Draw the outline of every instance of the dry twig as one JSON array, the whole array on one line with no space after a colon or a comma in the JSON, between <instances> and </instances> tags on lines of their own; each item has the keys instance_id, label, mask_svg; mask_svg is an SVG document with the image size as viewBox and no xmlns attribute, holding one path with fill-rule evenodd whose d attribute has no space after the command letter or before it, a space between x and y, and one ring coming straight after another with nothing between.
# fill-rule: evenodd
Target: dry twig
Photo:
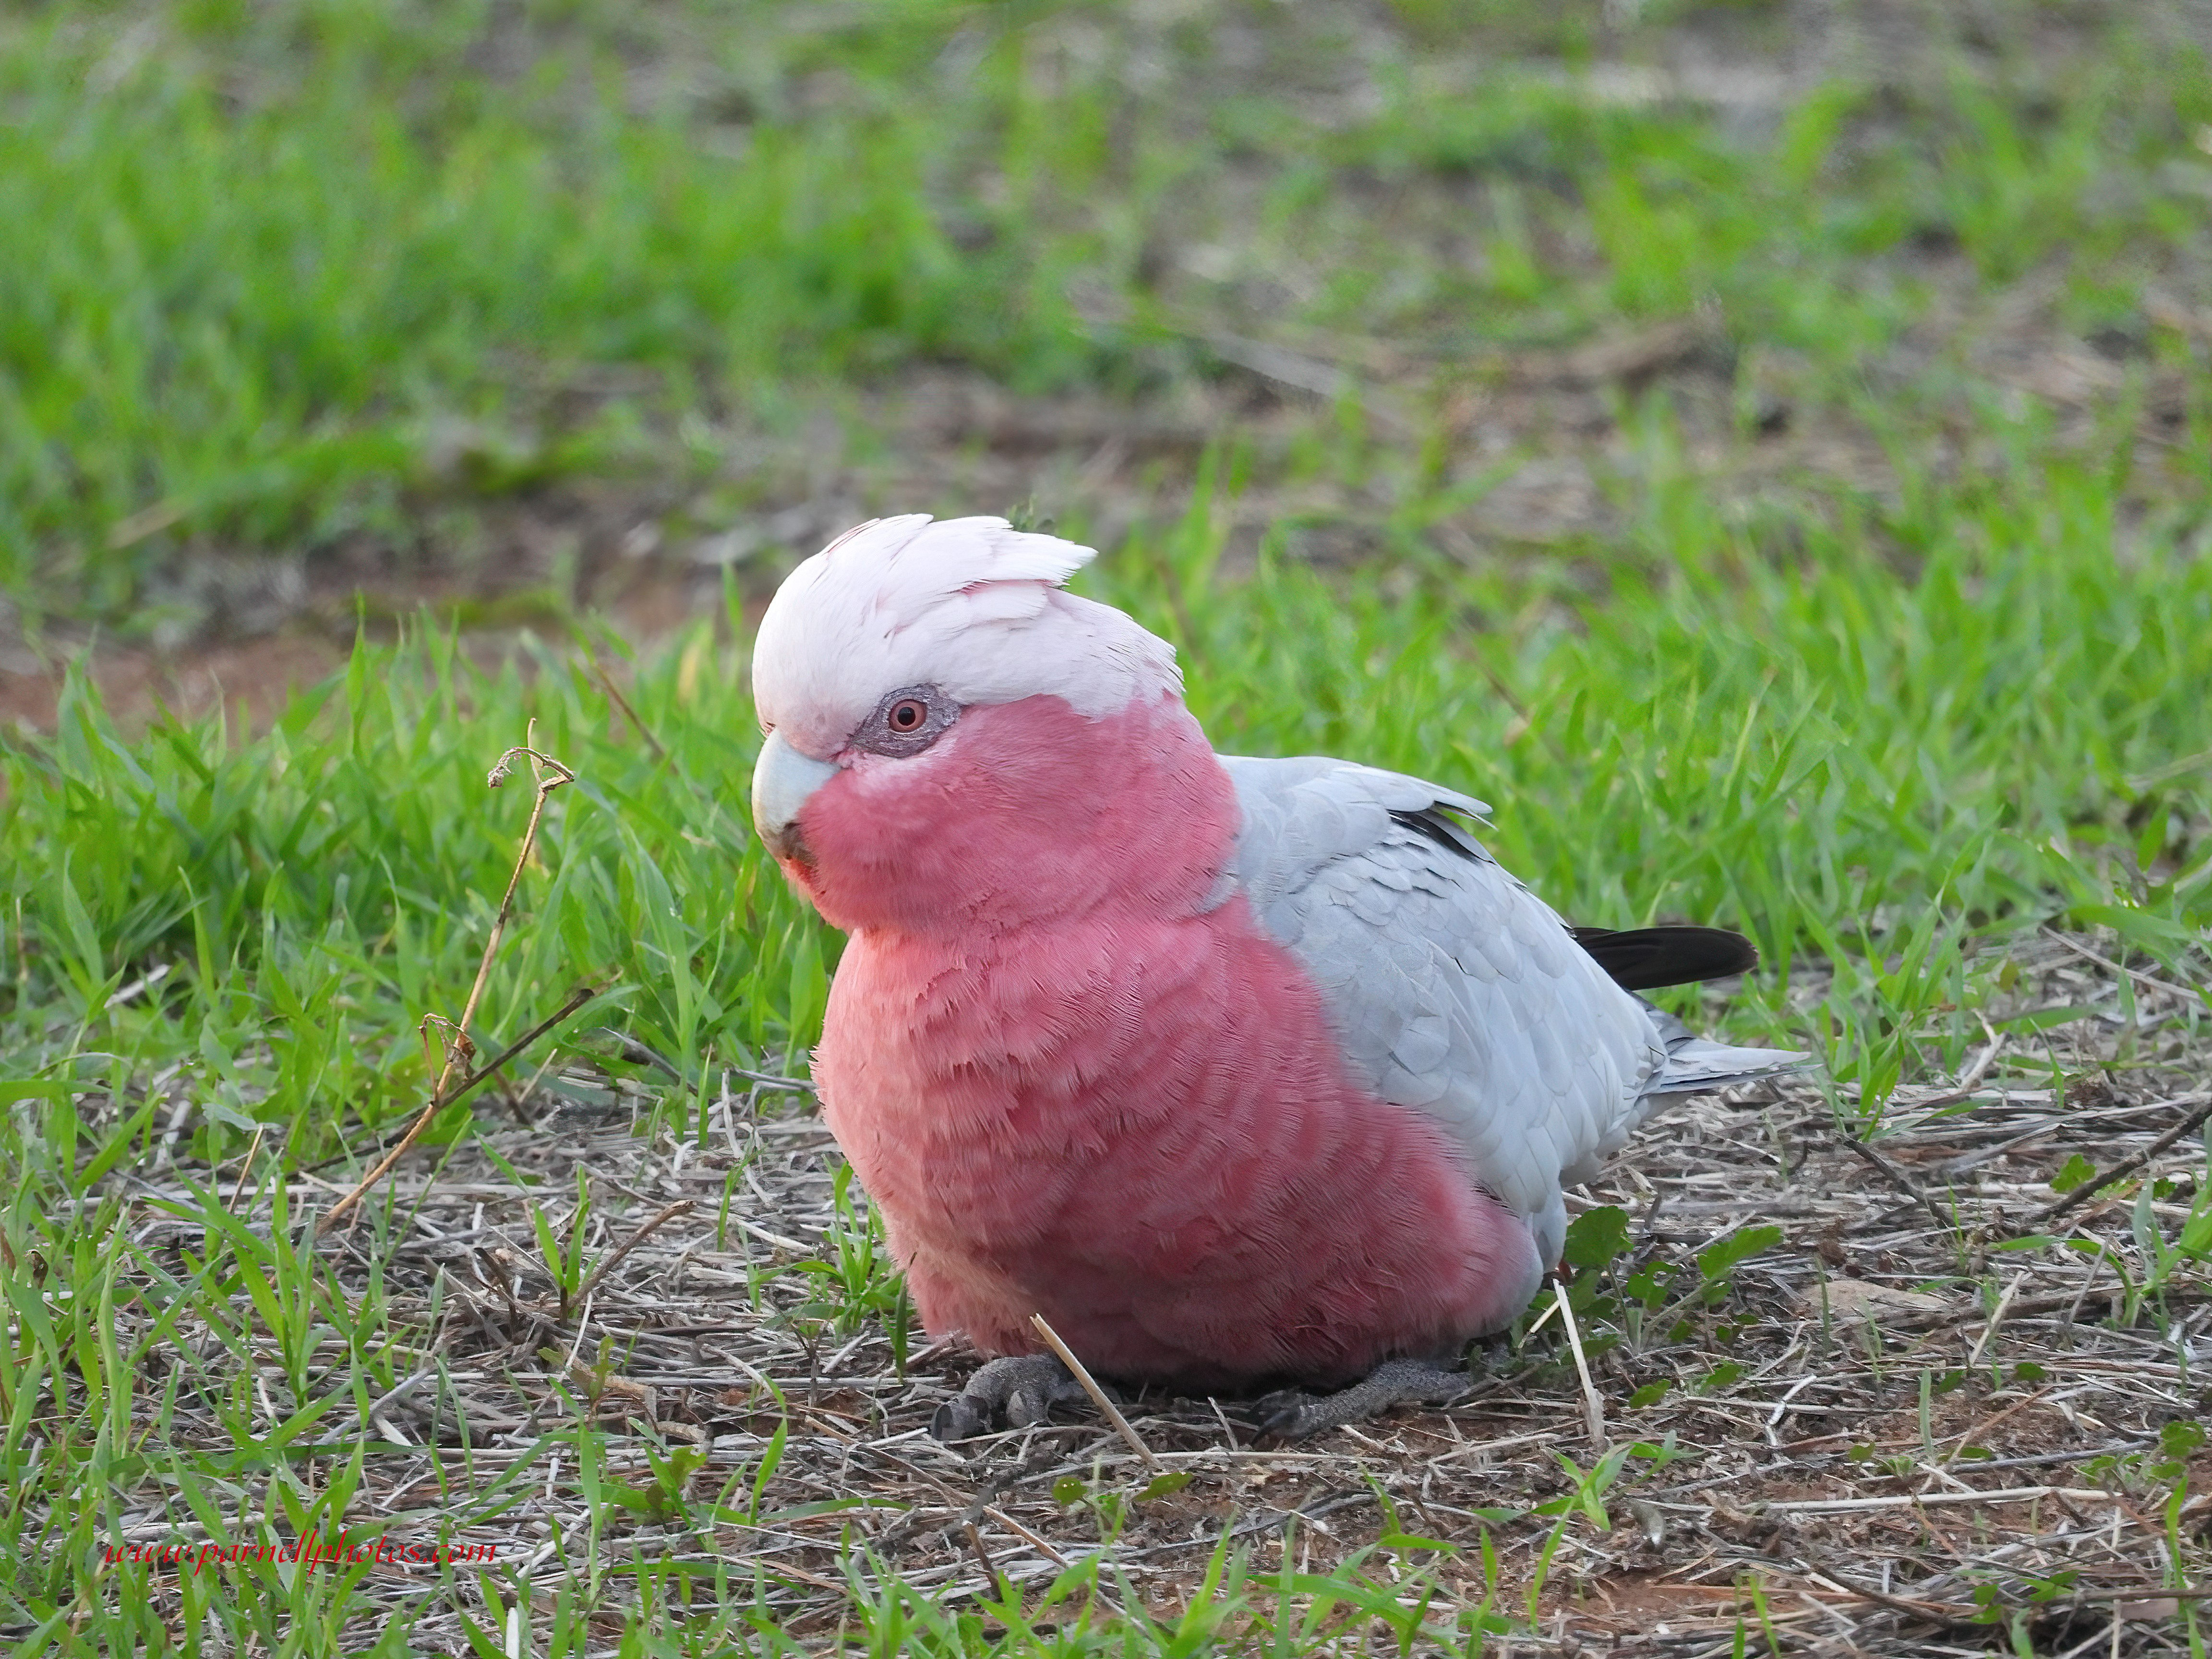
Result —
<instances>
[{"instance_id":1,"label":"dry twig","mask_svg":"<svg viewBox=\"0 0 2212 1659\"><path fill-rule=\"evenodd\" d=\"M665 762L669 752L638 714L588 642L580 641L592 671L610 699L621 712L652 751L656 762Z\"/></svg>"},{"instance_id":2,"label":"dry twig","mask_svg":"<svg viewBox=\"0 0 2212 1659\"><path fill-rule=\"evenodd\" d=\"M2046 927L2045 933L2074 953L2112 972L2122 975L2141 985L2184 1000L2192 1005L2204 1002L2204 994L2124 966L2075 939Z\"/></svg>"},{"instance_id":3,"label":"dry twig","mask_svg":"<svg viewBox=\"0 0 2212 1659\"><path fill-rule=\"evenodd\" d=\"M1112 1426L1146 1466L1157 1471L1164 1467L1143 1442L1109 1395L1041 1314L1032 1314L1031 1322L1036 1329L1087 1393Z\"/></svg>"},{"instance_id":4,"label":"dry twig","mask_svg":"<svg viewBox=\"0 0 2212 1659\"><path fill-rule=\"evenodd\" d=\"M496 788L509 775L517 757L528 757L537 786L532 807L508 882L481 956L478 969L430 1099L398 1144L356 1186L323 1216L317 1227L318 1237L325 1234L367 1194L417 1141L440 1111L459 1097L460 1090L447 1092L455 1068L473 1054L473 1043L468 1034L499 946L521 876L532 852L548 798L554 789L574 781L574 774L561 763L526 744L506 750L487 775L487 787ZM593 993L572 997L569 1007L532 1033L539 1034ZM469 1076L468 1087L479 1083L496 1069L497 1061ZM514 1052L516 1045L501 1053L501 1062ZM434 1017L425 1016L425 1029Z\"/></svg>"},{"instance_id":5,"label":"dry twig","mask_svg":"<svg viewBox=\"0 0 2212 1659\"><path fill-rule=\"evenodd\" d=\"M1594 1451L1601 1455L1608 1447L1602 1401L1592 1381L1577 1325L1565 1280L1553 1280L1557 1308L1565 1326L1583 1392L1588 1431Z\"/></svg>"},{"instance_id":6,"label":"dry twig","mask_svg":"<svg viewBox=\"0 0 2212 1659\"><path fill-rule=\"evenodd\" d=\"M1864 1161L1927 1212L1940 1230L1950 1231L1955 1224L1953 1218L1946 1215L1940 1206L1898 1167L1868 1144L1839 1127L1837 1137L1847 1149Z\"/></svg>"},{"instance_id":7,"label":"dry twig","mask_svg":"<svg viewBox=\"0 0 2212 1659\"><path fill-rule=\"evenodd\" d=\"M2186 1105L2202 1102L2197 1109L2156 1139L2150 1146L2102 1174L2091 1176L2061 1199L2044 1207L2034 1218L2038 1225L2045 1224L2086 1202L2091 1196L2136 1173L2184 1137L2212 1121L2212 1094L2184 1096L2160 1103L2163 1105Z\"/></svg>"}]
</instances>

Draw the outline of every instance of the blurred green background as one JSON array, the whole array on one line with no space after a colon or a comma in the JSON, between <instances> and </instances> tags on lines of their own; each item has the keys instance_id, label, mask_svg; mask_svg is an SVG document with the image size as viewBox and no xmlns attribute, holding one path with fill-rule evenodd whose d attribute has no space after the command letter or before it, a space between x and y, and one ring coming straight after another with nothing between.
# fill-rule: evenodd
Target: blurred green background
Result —
<instances>
[{"instance_id":1,"label":"blurred green background","mask_svg":"<svg viewBox=\"0 0 2212 1659\"><path fill-rule=\"evenodd\" d=\"M358 586L401 608L427 596L483 621L611 607L651 631L702 608L732 566L755 588L849 520L878 509L998 510L1021 500L1110 547L1133 526L1181 512L1208 451L1235 454L1241 548L1279 527L1301 556L1511 563L1588 591L1621 553L1664 447L1740 514L1788 517L1808 501L1873 512L1910 552L1917 492L2061 446L2107 458L2131 519L2203 528L2212 319L2212 22L2187 2L1604 0L1086 5L558 0L194 0L164 5L8 4L0 20L0 667L24 672L90 628L171 653L289 629L349 639Z\"/></svg>"}]
</instances>

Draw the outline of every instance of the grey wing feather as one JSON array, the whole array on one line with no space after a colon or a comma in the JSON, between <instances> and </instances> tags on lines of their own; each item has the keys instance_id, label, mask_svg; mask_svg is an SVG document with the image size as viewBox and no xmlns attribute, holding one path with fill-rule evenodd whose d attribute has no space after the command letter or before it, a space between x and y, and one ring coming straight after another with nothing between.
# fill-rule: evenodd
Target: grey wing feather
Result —
<instances>
[{"instance_id":1,"label":"grey wing feather","mask_svg":"<svg viewBox=\"0 0 2212 1659\"><path fill-rule=\"evenodd\" d=\"M1382 1099L1431 1114L1465 1149L1474 1179L1530 1222L1545 1262L1556 1261L1565 1224L1561 1185L1591 1178L1646 1114L1664 1101L1785 1067L1801 1056L1707 1043L1612 981L1551 909L1491 859L1462 820L1488 811L1473 798L1410 777L1323 757L1269 760L1222 756L1243 811L1240 839L1211 902L1243 895L1262 928L1299 958L1320 988L1353 1075Z\"/></svg>"}]
</instances>

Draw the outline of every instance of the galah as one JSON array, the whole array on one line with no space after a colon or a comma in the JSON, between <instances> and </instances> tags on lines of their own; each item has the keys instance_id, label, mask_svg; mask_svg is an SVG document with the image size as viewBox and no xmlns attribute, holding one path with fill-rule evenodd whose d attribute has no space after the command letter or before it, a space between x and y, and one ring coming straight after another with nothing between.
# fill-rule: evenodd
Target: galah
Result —
<instances>
[{"instance_id":1,"label":"galah","mask_svg":"<svg viewBox=\"0 0 2212 1659\"><path fill-rule=\"evenodd\" d=\"M1401 1400L1449 1397L1449 1360L1526 1307L1559 1256L1567 1220L1561 1187L1589 1179L1656 1106L1796 1065L1799 1054L1705 1042L1626 988L1711 976L1756 959L1737 936L1698 928L1577 935L1487 854L1468 825L1487 808L1458 791L1344 760L1220 756L1184 704L1174 650L1122 612L1064 589L1093 550L986 517L939 521L915 514L860 525L795 568L760 623L752 678L764 741L751 782L756 826L794 884L849 939L835 975L813 1068L828 1125L876 1206L925 1328L997 1356L938 1417L941 1437L966 1436L1003 1413L1026 1422L1070 1390L1031 1322L1038 1314L1100 1377L1186 1392L1361 1382L1328 1398L1273 1395L1263 1425L1296 1437Z\"/></svg>"}]
</instances>

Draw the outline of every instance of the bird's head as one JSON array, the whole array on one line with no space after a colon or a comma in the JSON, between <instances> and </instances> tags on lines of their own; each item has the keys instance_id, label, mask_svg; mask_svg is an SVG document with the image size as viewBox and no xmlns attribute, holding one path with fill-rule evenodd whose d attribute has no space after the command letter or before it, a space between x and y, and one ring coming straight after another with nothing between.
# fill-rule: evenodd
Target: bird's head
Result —
<instances>
[{"instance_id":1,"label":"bird's head","mask_svg":"<svg viewBox=\"0 0 2212 1659\"><path fill-rule=\"evenodd\" d=\"M1162 870L1147 872L1139 847L1162 858L1162 812L1184 816L1187 842L1206 841L1204 885L1236 823L1233 797L1196 724L1182 708L1173 648L1117 610L1066 592L1061 585L1094 551L988 517L937 521L916 514L860 525L799 566L778 590L759 628L753 658L754 696L766 736L751 786L756 828L787 872L833 924L927 931L1069 913L1107 894L1184 888L1195 878L1171 848Z\"/></svg>"}]
</instances>

